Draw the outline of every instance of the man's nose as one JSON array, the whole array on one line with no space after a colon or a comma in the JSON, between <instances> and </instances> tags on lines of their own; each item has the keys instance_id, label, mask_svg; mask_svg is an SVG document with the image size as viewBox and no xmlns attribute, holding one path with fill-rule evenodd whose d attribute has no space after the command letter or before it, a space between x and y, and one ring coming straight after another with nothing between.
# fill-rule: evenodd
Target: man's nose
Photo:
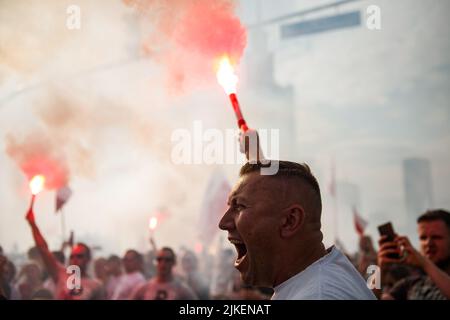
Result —
<instances>
[{"instance_id":1,"label":"man's nose","mask_svg":"<svg viewBox=\"0 0 450 320\"><path fill-rule=\"evenodd\" d=\"M234 221L232 218L232 214L230 209L228 209L224 214L219 223L219 228L222 230L228 230L232 229L234 225Z\"/></svg>"},{"instance_id":2,"label":"man's nose","mask_svg":"<svg viewBox=\"0 0 450 320\"><path fill-rule=\"evenodd\" d=\"M432 241L431 237L427 237L426 239L425 237L424 244L424 245L428 247L429 246L431 245Z\"/></svg>"}]
</instances>

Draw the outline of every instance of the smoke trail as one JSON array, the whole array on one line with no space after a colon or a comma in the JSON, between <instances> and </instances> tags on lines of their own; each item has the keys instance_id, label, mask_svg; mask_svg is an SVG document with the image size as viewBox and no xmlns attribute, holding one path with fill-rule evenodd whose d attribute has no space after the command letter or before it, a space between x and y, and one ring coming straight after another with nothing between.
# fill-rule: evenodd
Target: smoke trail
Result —
<instances>
[{"instance_id":1,"label":"smoke trail","mask_svg":"<svg viewBox=\"0 0 450 320\"><path fill-rule=\"evenodd\" d=\"M166 81L171 92L179 93L213 80L213 67L217 59L224 54L228 54L234 62L238 62L242 56L246 45L246 31L239 19L234 13L235 7L234 2L229 0L185 0L175 1L153 0L124 0L124 3L138 11L143 32L142 47L144 53L163 65L168 73Z\"/></svg>"},{"instance_id":2,"label":"smoke trail","mask_svg":"<svg viewBox=\"0 0 450 320\"><path fill-rule=\"evenodd\" d=\"M81 143L86 134L85 130L89 127L89 123L83 115L82 109L76 100L56 94L49 94L42 100L36 101L34 111L40 121L38 127L30 127L22 133L8 133L5 138L6 152L18 165L28 179L37 174L43 174L46 178L46 189L55 189L66 185L69 181L71 167L80 168L85 168L85 170L77 170L86 173L90 163L91 152Z\"/></svg>"},{"instance_id":3,"label":"smoke trail","mask_svg":"<svg viewBox=\"0 0 450 320\"><path fill-rule=\"evenodd\" d=\"M69 177L69 170L64 156L59 152L55 152L56 148L53 146L52 142L44 132L35 132L21 139L11 135L7 135L6 140L6 151L17 163L29 180L35 175L41 174L46 177L46 189L55 189L67 184Z\"/></svg>"}]
</instances>

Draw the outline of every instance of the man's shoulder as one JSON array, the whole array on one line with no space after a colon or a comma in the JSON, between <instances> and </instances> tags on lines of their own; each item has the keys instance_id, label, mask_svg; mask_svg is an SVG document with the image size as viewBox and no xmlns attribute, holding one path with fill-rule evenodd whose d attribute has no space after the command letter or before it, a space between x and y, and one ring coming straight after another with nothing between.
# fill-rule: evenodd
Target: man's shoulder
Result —
<instances>
[{"instance_id":1,"label":"man's shoulder","mask_svg":"<svg viewBox=\"0 0 450 320\"><path fill-rule=\"evenodd\" d=\"M320 291L323 299L375 299L374 295L369 288L365 280L346 256L336 248L333 248L329 258L322 266L320 275L321 285Z\"/></svg>"},{"instance_id":2,"label":"man's shoulder","mask_svg":"<svg viewBox=\"0 0 450 320\"><path fill-rule=\"evenodd\" d=\"M326 300L361 299L375 299L375 297L360 274L347 258L337 248L333 247L329 249L327 254L304 270L288 280L277 288L273 299L302 300L313 300L322 299Z\"/></svg>"}]
</instances>

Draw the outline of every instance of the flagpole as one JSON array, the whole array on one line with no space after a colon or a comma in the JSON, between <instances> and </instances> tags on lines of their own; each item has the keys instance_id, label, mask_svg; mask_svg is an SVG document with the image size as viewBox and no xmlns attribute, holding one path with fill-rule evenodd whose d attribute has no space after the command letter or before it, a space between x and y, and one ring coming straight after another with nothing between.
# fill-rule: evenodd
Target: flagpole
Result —
<instances>
[{"instance_id":1,"label":"flagpole","mask_svg":"<svg viewBox=\"0 0 450 320\"><path fill-rule=\"evenodd\" d=\"M63 244L66 240L66 234L65 218L64 209L62 208L60 209L61 223L61 228L62 238Z\"/></svg>"}]
</instances>

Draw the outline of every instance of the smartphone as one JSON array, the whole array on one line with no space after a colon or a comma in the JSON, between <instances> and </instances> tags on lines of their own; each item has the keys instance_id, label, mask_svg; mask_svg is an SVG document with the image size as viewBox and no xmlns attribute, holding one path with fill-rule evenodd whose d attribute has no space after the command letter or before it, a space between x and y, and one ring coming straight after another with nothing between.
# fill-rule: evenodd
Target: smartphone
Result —
<instances>
[{"instance_id":1,"label":"smartphone","mask_svg":"<svg viewBox=\"0 0 450 320\"><path fill-rule=\"evenodd\" d=\"M394 230L393 226L391 222L388 222L384 224L378 226L378 229L380 236L386 236L386 239L383 241L386 242L391 242L395 240L396 234ZM390 258L395 259L399 259L399 255L397 254L392 253L387 256Z\"/></svg>"},{"instance_id":2,"label":"smartphone","mask_svg":"<svg viewBox=\"0 0 450 320\"><path fill-rule=\"evenodd\" d=\"M392 241L395 239L396 235L391 222L388 222L379 226L378 227L379 232L380 236L387 236L386 241Z\"/></svg>"}]
</instances>

